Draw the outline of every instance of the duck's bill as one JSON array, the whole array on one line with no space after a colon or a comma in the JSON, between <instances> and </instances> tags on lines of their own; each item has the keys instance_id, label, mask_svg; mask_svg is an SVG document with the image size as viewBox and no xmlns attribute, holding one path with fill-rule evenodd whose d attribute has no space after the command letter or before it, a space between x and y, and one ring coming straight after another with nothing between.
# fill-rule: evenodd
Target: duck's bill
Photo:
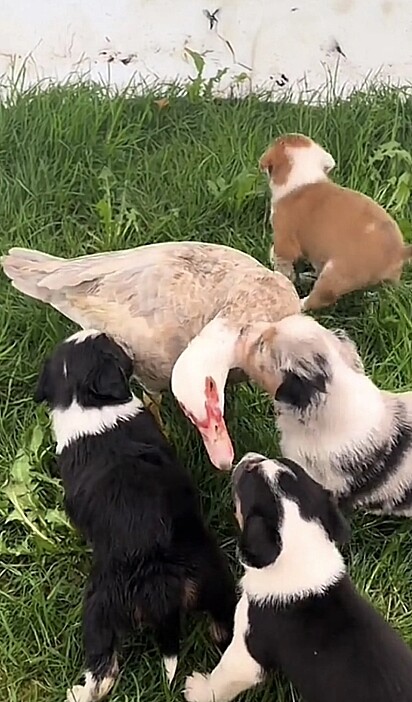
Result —
<instances>
[{"instance_id":1,"label":"duck's bill","mask_svg":"<svg viewBox=\"0 0 412 702\"><path fill-rule=\"evenodd\" d=\"M212 422L208 428L203 427L199 429L207 452L210 460L213 465L220 470L230 470L232 466L234 458L234 451L233 446L224 421L222 420L219 424Z\"/></svg>"}]
</instances>

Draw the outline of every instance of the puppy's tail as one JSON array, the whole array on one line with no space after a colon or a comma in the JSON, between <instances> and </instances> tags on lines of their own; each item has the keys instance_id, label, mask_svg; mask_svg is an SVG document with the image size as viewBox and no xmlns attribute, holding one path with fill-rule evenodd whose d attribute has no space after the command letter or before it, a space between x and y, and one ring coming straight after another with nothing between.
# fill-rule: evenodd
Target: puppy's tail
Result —
<instances>
[{"instance_id":1,"label":"puppy's tail","mask_svg":"<svg viewBox=\"0 0 412 702\"><path fill-rule=\"evenodd\" d=\"M408 261L412 259L412 245L405 245L404 248L403 257L405 261Z\"/></svg>"}]
</instances>

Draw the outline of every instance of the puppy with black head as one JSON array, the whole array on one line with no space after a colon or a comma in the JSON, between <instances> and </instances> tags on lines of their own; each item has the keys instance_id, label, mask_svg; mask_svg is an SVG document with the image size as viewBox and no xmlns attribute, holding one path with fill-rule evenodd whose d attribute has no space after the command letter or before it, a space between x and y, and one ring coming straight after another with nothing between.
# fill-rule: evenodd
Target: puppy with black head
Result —
<instances>
[{"instance_id":1,"label":"puppy with black head","mask_svg":"<svg viewBox=\"0 0 412 702\"><path fill-rule=\"evenodd\" d=\"M272 460L252 453L245 455L233 472L233 488L237 519L240 527L239 554L245 572L241 581L242 594L236 609L233 639L216 668L206 677L196 672L186 680L185 698L189 702L229 702L237 695L262 681L268 672L279 671L286 675L306 702L412 702L412 652L378 612L357 592L348 575L337 545L349 540L349 530L331 495L290 459Z\"/></svg>"},{"instance_id":2,"label":"puppy with black head","mask_svg":"<svg viewBox=\"0 0 412 702\"><path fill-rule=\"evenodd\" d=\"M68 702L95 702L109 693L118 673L117 653L124 636L139 625L147 625L153 628L162 655L169 683L173 679L177 664L181 614L188 609L204 610L212 616L212 635L223 650L231 638L236 597L234 584L226 562L203 522L196 492L190 478L178 461L175 452L162 433L153 416L131 392L129 384L132 373L132 361L122 348L104 333L90 330L79 332L60 344L45 363L38 382L36 400L49 405L57 446L58 463L65 493L65 506L71 521L92 547L93 561L84 601L83 627L87 669L84 685L77 685L68 691Z\"/></svg>"}]
</instances>

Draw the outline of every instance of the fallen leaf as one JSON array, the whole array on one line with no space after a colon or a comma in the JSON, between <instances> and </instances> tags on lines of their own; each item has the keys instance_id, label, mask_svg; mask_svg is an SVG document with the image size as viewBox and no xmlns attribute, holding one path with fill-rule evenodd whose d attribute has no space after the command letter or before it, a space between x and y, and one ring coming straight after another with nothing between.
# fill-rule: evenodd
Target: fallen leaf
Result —
<instances>
[{"instance_id":1,"label":"fallen leaf","mask_svg":"<svg viewBox=\"0 0 412 702\"><path fill-rule=\"evenodd\" d=\"M169 106L170 102L168 98L162 98L158 100L155 100L154 102L160 110L165 108Z\"/></svg>"}]
</instances>

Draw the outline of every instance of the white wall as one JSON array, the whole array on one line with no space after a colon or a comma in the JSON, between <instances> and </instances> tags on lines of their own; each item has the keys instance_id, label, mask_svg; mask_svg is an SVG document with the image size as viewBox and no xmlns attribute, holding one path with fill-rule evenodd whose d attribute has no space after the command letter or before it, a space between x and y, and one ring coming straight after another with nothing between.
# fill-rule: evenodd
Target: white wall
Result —
<instances>
[{"instance_id":1,"label":"white wall","mask_svg":"<svg viewBox=\"0 0 412 702\"><path fill-rule=\"evenodd\" d=\"M295 91L312 90L325 83L327 72L337 73L337 87L347 90L380 72L378 80L404 84L412 79L412 0L80 0L79 0L2 0L3 7L0 24L0 74L15 75L25 63L27 83L37 82L40 78L65 79L72 73L88 73L92 79L108 81L119 87L127 85L135 74L146 80L184 79L196 73L185 47L204 55L206 62L205 77L211 77L221 68L228 67L229 71L222 83L222 88L242 74L251 88L272 87L275 94L293 87ZM203 9L213 11L217 8L218 23L211 30ZM337 52L338 43L346 57ZM286 85L278 87L276 80Z\"/></svg>"}]
</instances>

